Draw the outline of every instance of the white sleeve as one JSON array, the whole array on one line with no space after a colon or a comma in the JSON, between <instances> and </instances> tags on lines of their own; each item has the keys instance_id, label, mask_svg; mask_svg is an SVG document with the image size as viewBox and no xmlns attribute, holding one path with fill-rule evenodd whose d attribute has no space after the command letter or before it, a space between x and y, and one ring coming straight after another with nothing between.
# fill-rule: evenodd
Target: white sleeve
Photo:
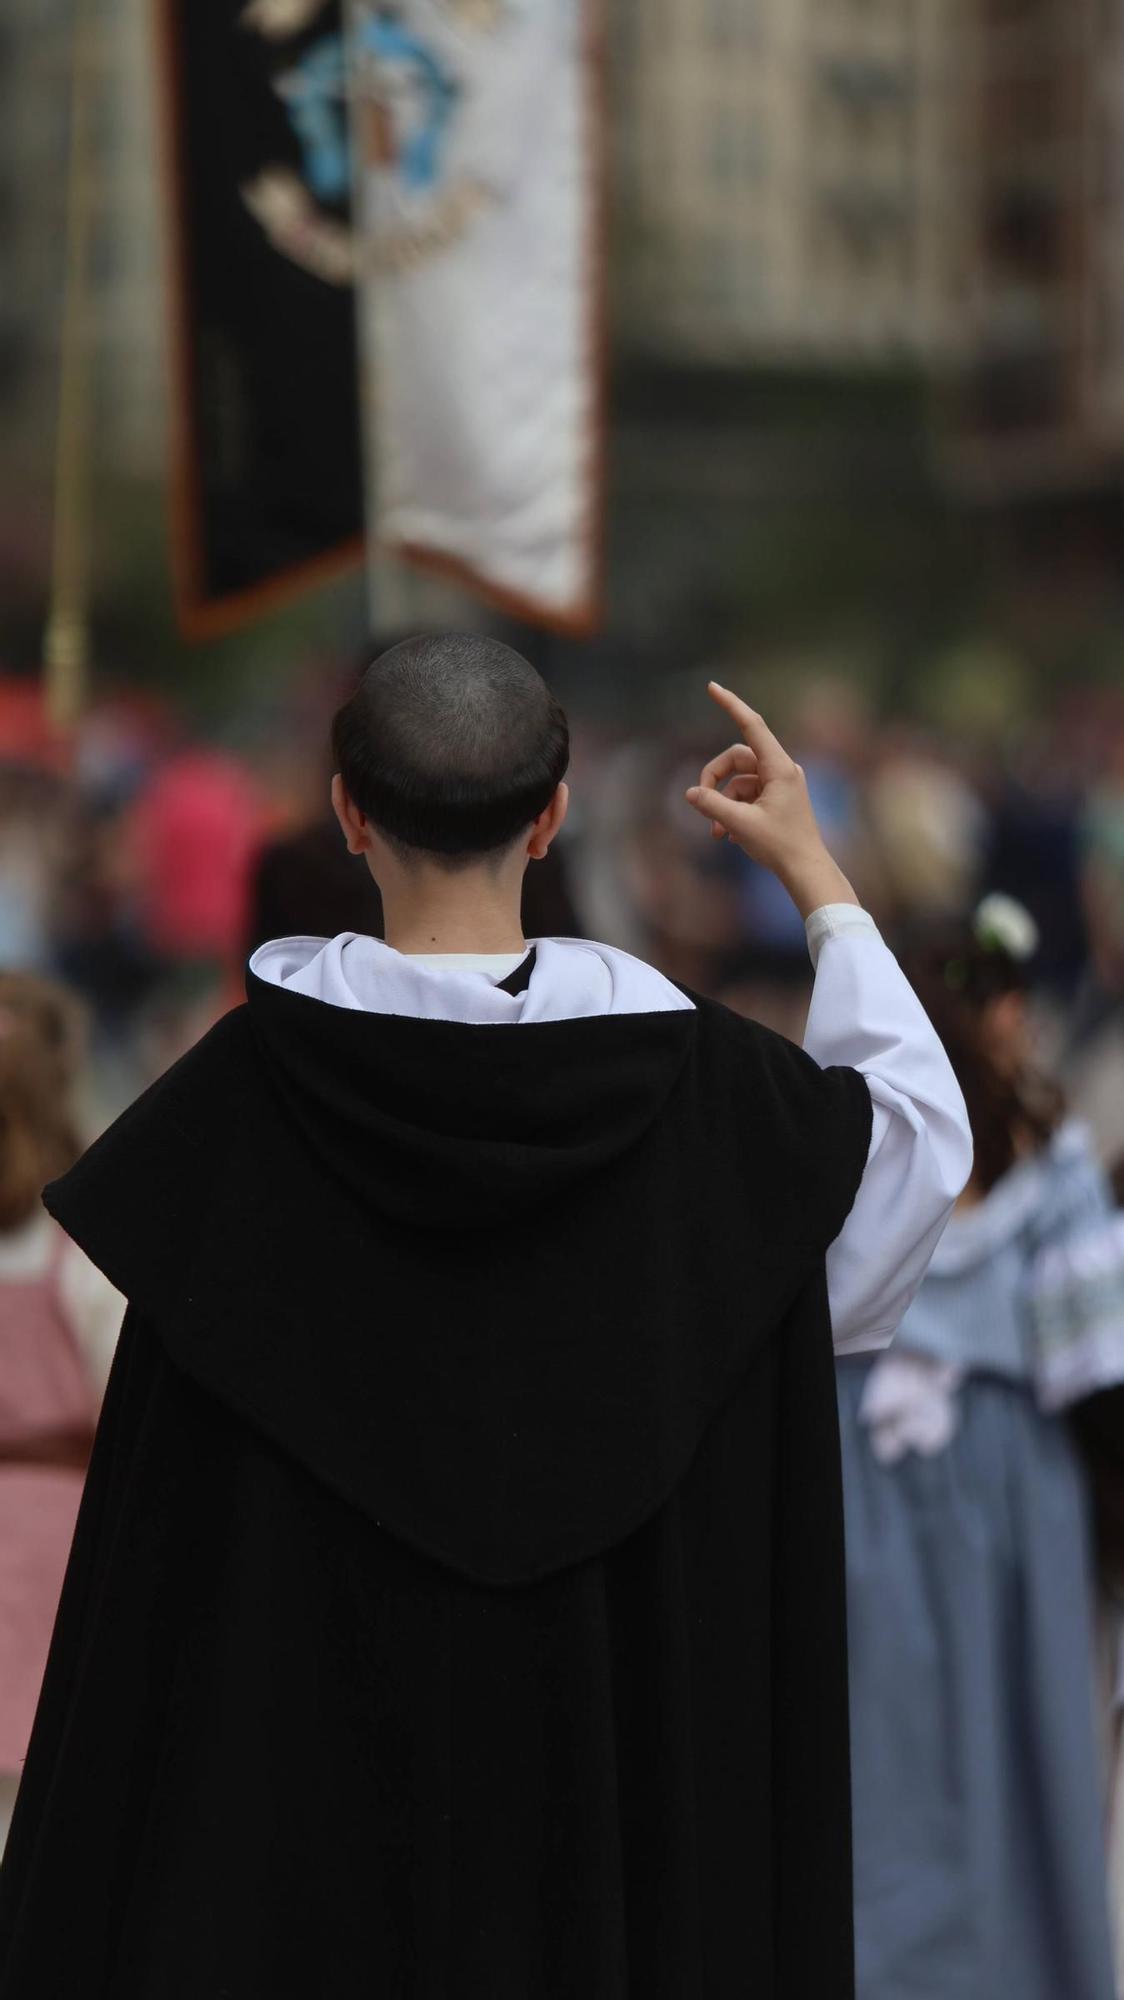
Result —
<instances>
[{"instance_id":1,"label":"white sleeve","mask_svg":"<svg viewBox=\"0 0 1124 2000\"><path fill-rule=\"evenodd\" d=\"M972 1170L972 1140L963 1098L945 1051L907 980L867 913L852 905L830 905L811 913L806 929L816 977L803 1047L821 1066L850 1065L865 1076L873 1102L873 1128L867 1163L851 1212L827 1253L826 1269L836 1352L848 1355L887 1346L915 1294L953 1206Z\"/></svg>"}]
</instances>

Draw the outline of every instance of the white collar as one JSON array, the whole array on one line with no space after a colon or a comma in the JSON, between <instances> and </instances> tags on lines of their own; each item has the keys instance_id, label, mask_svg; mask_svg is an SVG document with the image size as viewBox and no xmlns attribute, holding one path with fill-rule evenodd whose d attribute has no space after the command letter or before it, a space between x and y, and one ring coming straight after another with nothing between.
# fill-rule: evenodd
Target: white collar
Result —
<instances>
[{"instance_id":1,"label":"white collar","mask_svg":"<svg viewBox=\"0 0 1124 2000\"><path fill-rule=\"evenodd\" d=\"M413 962L438 971L445 969L455 973L480 972L494 981L506 979L523 963L532 947L526 944L520 952L493 954L461 953L405 953Z\"/></svg>"},{"instance_id":2,"label":"white collar","mask_svg":"<svg viewBox=\"0 0 1124 2000\"><path fill-rule=\"evenodd\" d=\"M536 964L526 991L512 995L497 987L495 969L482 970L474 955L456 955L444 963L402 954L369 936L345 932L333 939L291 938L265 944L251 957L250 972L267 982L349 1010L478 1024L499 1023L520 1024L600 1015L689 1010L694 1004L654 968L616 948L583 940L552 938L537 940Z\"/></svg>"}]
</instances>

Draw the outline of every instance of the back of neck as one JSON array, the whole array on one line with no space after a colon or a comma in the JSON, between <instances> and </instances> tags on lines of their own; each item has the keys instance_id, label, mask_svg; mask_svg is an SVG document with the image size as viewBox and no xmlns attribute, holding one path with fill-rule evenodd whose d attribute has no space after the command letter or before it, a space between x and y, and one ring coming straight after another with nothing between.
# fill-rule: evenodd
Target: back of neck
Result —
<instances>
[{"instance_id":1,"label":"back of neck","mask_svg":"<svg viewBox=\"0 0 1124 2000\"><path fill-rule=\"evenodd\" d=\"M400 910L385 908L385 942L393 949L406 955L434 954L508 955L526 950L518 907L514 909L481 907L468 898L462 906L421 906Z\"/></svg>"}]
</instances>

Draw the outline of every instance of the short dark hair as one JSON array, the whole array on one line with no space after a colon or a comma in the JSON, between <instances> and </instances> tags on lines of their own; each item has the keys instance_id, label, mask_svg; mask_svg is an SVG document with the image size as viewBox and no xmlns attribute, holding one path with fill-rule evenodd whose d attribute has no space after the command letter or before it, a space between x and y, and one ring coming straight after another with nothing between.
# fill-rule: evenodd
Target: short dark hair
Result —
<instances>
[{"instance_id":1,"label":"short dark hair","mask_svg":"<svg viewBox=\"0 0 1124 2000\"><path fill-rule=\"evenodd\" d=\"M570 755L566 716L537 672L522 656L496 639L468 634L444 634L413 637L393 646L366 669L355 692L338 712L331 728L335 764L351 800L400 855L425 854L452 868L503 850L547 807L565 773Z\"/></svg>"}]
</instances>

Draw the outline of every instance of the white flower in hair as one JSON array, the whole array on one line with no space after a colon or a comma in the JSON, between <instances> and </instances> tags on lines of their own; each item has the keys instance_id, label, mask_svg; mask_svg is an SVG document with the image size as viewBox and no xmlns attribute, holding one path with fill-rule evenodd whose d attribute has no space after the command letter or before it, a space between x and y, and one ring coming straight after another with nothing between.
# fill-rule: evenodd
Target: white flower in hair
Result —
<instances>
[{"instance_id":1,"label":"white flower in hair","mask_svg":"<svg viewBox=\"0 0 1124 2000\"><path fill-rule=\"evenodd\" d=\"M973 932L978 942L985 948L1002 950L1008 957L1019 963L1027 961L1034 955L1039 943L1039 930L1033 918L1023 905L1007 895L993 892L980 902L973 919Z\"/></svg>"}]
</instances>

